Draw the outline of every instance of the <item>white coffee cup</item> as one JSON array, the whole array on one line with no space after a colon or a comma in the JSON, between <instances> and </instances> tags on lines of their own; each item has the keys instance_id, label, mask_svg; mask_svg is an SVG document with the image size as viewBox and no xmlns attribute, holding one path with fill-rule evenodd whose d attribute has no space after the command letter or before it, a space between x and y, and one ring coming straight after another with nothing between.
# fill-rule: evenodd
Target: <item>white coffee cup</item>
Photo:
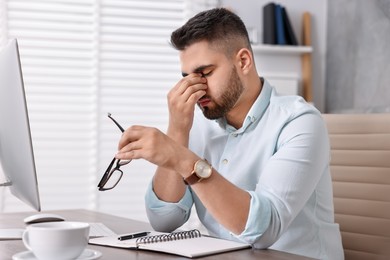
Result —
<instances>
[{"instance_id":1,"label":"white coffee cup","mask_svg":"<svg viewBox=\"0 0 390 260\"><path fill-rule=\"evenodd\" d=\"M36 258L40 260L66 260L75 259L82 254L88 243L89 235L89 224L81 222L72 222L65 221L61 222L51 222L32 224L27 227L23 234L23 242L28 249L33 252Z\"/></svg>"}]
</instances>

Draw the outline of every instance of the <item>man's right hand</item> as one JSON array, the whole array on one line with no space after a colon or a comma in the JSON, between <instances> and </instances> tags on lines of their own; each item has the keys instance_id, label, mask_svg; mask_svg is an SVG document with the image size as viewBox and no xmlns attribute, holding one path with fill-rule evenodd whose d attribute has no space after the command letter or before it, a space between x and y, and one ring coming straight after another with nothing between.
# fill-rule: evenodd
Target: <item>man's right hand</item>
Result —
<instances>
[{"instance_id":1,"label":"man's right hand","mask_svg":"<svg viewBox=\"0 0 390 260\"><path fill-rule=\"evenodd\" d=\"M206 94L207 84L207 80L201 74L197 73L192 73L187 76L183 78L172 88L168 94L169 122L168 135L176 135L170 137L177 137L176 134L188 136L190 130L192 126L194 114L195 106L197 102L200 98Z\"/></svg>"}]
</instances>

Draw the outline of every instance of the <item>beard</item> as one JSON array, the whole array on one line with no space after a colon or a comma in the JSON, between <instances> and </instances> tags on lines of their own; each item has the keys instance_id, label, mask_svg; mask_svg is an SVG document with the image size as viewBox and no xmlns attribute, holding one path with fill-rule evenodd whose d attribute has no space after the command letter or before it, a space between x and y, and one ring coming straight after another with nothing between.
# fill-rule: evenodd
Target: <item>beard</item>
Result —
<instances>
[{"instance_id":1,"label":"beard","mask_svg":"<svg viewBox=\"0 0 390 260\"><path fill-rule=\"evenodd\" d=\"M244 90L243 84L242 83L234 66L231 71L231 75L229 79L226 84L227 88L218 100L211 99L208 95L206 97L212 100L214 104L214 108L205 107L201 108L205 117L211 120L219 119L223 117L234 107Z\"/></svg>"}]
</instances>

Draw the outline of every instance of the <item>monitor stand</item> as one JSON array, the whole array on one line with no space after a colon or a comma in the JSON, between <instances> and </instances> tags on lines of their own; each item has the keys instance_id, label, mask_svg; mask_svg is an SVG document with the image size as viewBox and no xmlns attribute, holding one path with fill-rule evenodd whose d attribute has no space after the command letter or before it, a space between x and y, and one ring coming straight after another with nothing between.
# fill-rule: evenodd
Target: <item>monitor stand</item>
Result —
<instances>
[{"instance_id":1,"label":"monitor stand","mask_svg":"<svg viewBox=\"0 0 390 260\"><path fill-rule=\"evenodd\" d=\"M23 236L24 229L20 228L6 228L4 229L0 228L0 241L3 240L15 240L22 239L22 234ZM2 187L11 186L13 182L9 181L8 182L2 183L0 183L0 187Z\"/></svg>"},{"instance_id":2,"label":"monitor stand","mask_svg":"<svg viewBox=\"0 0 390 260\"><path fill-rule=\"evenodd\" d=\"M0 241L5 240L18 240L22 239L22 234L23 236L24 229L20 228L11 228L1 229L0 227Z\"/></svg>"},{"instance_id":3,"label":"monitor stand","mask_svg":"<svg viewBox=\"0 0 390 260\"><path fill-rule=\"evenodd\" d=\"M7 186L11 186L12 184L12 182L10 181L4 183L0 183L0 187Z\"/></svg>"}]
</instances>

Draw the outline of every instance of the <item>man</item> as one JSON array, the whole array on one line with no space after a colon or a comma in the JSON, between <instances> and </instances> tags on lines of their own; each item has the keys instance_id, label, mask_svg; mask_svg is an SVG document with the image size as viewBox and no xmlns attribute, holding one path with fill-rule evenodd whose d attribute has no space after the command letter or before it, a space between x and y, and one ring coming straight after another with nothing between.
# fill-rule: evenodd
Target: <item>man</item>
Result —
<instances>
[{"instance_id":1,"label":"man","mask_svg":"<svg viewBox=\"0 0 390 260\"><path fill-rule=\"evenodd\" d=\"M168 93L169 123L166 135L156 129L142 126L133 126L126 130L119 143L118 159L145 159L158 166L146 196L147 213L151 224L156 230L168 232L175 230L187 221L194 202L200 220L213 236L250 243L255 248L269 248L322 259L343 259L343 253L338 225L334 223L331 177L329 171L329 146L326 128L318 111L298 96L279 96L266 80L259 77L255 67L253 55L245 26L239 17L226 9L218 8L200 13L191 19L183 26L172 33L171 43L179 51L183 78Z\"/></svg>"}]
</instances>

